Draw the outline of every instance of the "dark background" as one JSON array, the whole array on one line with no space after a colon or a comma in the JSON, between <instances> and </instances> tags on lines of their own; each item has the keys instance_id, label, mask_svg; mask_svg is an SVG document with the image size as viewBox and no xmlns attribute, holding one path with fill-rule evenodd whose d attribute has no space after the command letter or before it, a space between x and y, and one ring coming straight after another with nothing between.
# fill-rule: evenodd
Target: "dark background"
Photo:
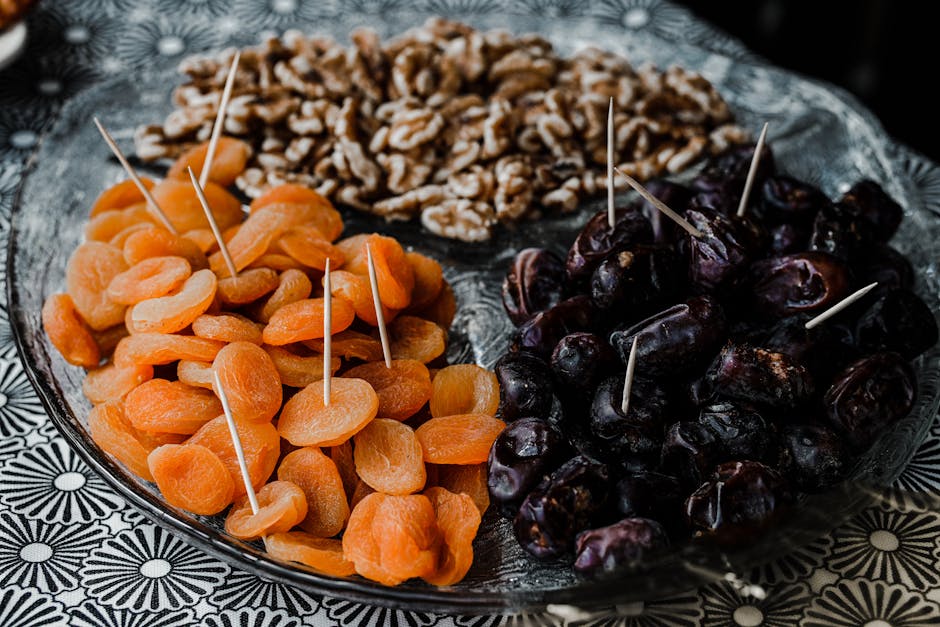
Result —
<instances>
[{"instance_id":1,"label":"dark background","mask_svg":"<svg viewBox=\"0 0 940 627\"><path fill-rule=\"evenodd\" d=\"M839 85L853 93L879 117L889 134L936 161L940 161L940 97L936 96L940 87L940 22L935 15L940 6L933 1L843 0L790 1L778 0L679 0L696 14L744 42L751 50L777 65Z\"/></svg>"}]
</instances>

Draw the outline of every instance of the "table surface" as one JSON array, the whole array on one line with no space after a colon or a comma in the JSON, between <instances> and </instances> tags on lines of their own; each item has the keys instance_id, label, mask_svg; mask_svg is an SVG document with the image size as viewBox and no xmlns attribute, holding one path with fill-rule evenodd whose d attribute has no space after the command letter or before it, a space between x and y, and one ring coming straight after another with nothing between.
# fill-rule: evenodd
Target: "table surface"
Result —
<instances>
[{"instance_id":1,"label":"table surface","mask_svg":"<svg viewBox=\"0 0 940 627\"><path fill-rule=\"evenodd\" d=\"M239 571L185 544L131 509L66 446L48 420L26 376L10 334L5 289L0 294L0 627L78 626L157 627L183 625L285 627L340 624L373 627L384 625L493 627L506 623L561 624L572 619L606 626L675 625L833 625L926 626L940 624L940 507L934 499L900 498L893 491L825 537L760 570L750 589L740 581L722 582L667 599L613 608L588 616L543 615L470 617L440 616L360 605L343 599L316 596ZM0 262L4 262L13 201L29 155L65 100L103 79L147 64L155 54L168 63L198 50L237 41L238 19L280 30L293 25L309 26L319 3L301 0L62 0L42 4L29 19L29 42L22 58L0 74ZM682 9L657 0L530 0L517 4L507 0L428 0L435 9L458 18L463 14L504 10L582 14L594 11L635 31L694 19ZM931 495L940 492L940 424L936 423L898 483L899 488ZM940 167L911 153L907 165L927 205L940 208ZM377 14L402 4L399 0L332 0ZM733 50L741 45L715 32L724 49Z\"/></svg>"}]
</instances>

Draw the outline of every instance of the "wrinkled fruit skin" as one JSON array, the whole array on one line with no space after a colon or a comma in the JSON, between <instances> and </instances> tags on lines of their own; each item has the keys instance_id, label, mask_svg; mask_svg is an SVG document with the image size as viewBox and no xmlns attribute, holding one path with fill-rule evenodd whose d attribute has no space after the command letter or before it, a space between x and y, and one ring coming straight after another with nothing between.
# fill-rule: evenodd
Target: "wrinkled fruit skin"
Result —
<instances>
[{"instance_id":1,"label":"wrinkled fruit skin","mask_svg":"<svg viewBox=\"0 0 940 627\"><path fill-rule=\"evenodd\" d=\"M731 282L742 274L751 260L755 237L732 218L713 211L689 209L685 214L686 219L702 233L702 237L687 236L686 243L689 259L688 279L691 285L700 292L711 292Z\"/></svg>"},{"instance_id":2,"label":"wrinkled fruit skin","mask_svg":"<svg viewBox=\"0 0 940 627\"><path fill-rule=\"evenodd\" d=\"M610 343L617 352L623 363L627 363L634 336L639 338L636 359L636 368L646 376L653 377L681 373L695 368L710 359L725 340L727 329L724 313L718 301L709 296L697 296L654 315L626 329L614 331L610 338Z\"/></svg>"},{"instance_id":3,"label":"wrinkled fruit skin","mask_svg":"<svg viewBox=\"0 0 940 627\"><path fill-rule=\"evenodd\" d=\"M809 250L828 253L845 261L850 261L859 256L863 255L874 239L872 232L872 225L856 214L850 207L839 204L827 204L818 213L814 221L809 243Z\"/></svg>"},{"instance_id":4,"label":"wrinkled fruit skin","mask_svg":"<svg viewBox=\"0 0 940 627\"><path fill-rule=\"evenodd\" d=\"M569 453L569 448L560 432L544 420L530 416L511 423L496 439L491 449L487 464L487 485L491 499L500 506L502 513L511 519L514 515L517 507L533 488L540 483L564 461Z\"/></svg>"},{"instance_id":5,"label":"wrinkled fruit skin","mask_svg":"<svg viewBox=\"0 0 940 627\"><path fill-rule=\"evenodd\" d=\"M678 210L687 205L693 192L686 186L663 179L651 179L645 183L646 189L655 197L671 208ZM679 228L650 203L642 198L638 198L635 205L650 221L653 231L653 238L656 243L671 243L675 242Z\"/></svg>"},{"instance_id":6,"label":"wrinkled fruit skin","mask_svg":"<svg viewBox=\"0 0 940 627\"><path fill-rule=\"evenodd\" d=\"M547 310L541 311L517 328L511 340L511 345L514 350L530 351L546 360L550 358L555 347L563 337L575 332L592 330L596 323L596 313L589 297L585 295L578 295L560 302Z\"/></svg>"},{"instance_id":7,"label":"wrinkled fruit skin","mask_svg":"<svg viewBox=\"0 0 940 627\"><path fill-rule=\"evenodd\" d=\"M752 265L749 272L750 278L748 282L751 289L754 309L759 313L780 318L803 312L823 311L849 294L849 277L846 265L834 256L821 252L805 252L759 261Z\"/></svg>"},{"instance_id":8,"label":"wrinkled fruit skin","mask_svg":"<svg viewBox=\"0 0 940 627\"><path fill-rule=\"evenodd\" d=\"M836 377L834 382L824 395L823 401L830 424L838 430L855 450L866 450L885 429L907 415L913 406L916 390L916 380L911 365L897 353L885 352L868 356L855 361Z\"/></svg>"},{"instance_id":9,"label":"wrinkled fruit skin","mask_svg":"<svg viewBox=\"0 0 940 627\"><path fill-rule=\"evenodd\" d=\"M499 383L501 399L500 406L500 415L506 423L523 417L547 417L552 409L554 398L554 388L551 371L544 361L531 354L521 352L519 353L507 353L498 361L494 369Z\"/></svg>"},{"instance_id":10,"label":"wrinkled fruit skin","mask_svg":"<svg viewBox=\"0 0 940 627\"><path fill-rule=\"evenodd\" d=\"M634 248L637 244L650 244L653 240L653 233L650 221L637 209L632 207L615 211L616 220L614 230L610 229L606 211L599 212L591 218L577 236L566 258L566 266L568 278L571 285L578 285L586 282L604 258L615 252Z\"/></svg>"},{"instance_id":11,"label":"wrinkled fruit skin","mask_svg":"<svg viewBox=\"0 0 940 627\"><path fill-rule=\"evenodd\" d=\"M672 476L656 472L645 471L630 474L619 481L616 486L616 506L619 513L627 518L650 518L660 521L669 527L670 532L676 533L682 526L681 514L685 493L678 479Z\"/></svg>"},{"instance_id":12,"label":"wrinkled fruit skin","mask_svg":"<svg viewBox=\"0 0 940 627\"><path fill-rule=\"evenodd\" d=\"M809 493L818 493L834 486L844 480L849 470L852 459L851 453L841 437L832 430L820 424L792 424L783 426L779 437L780 447L777 468L783 475L787 477L796 489Z\"/></svg>"},{"instance_id":13,"label":"wrinkled fruit skin","mask_svg":"<svg viewBox=\"0 0 940 627\"><path fill-rule=\"evenodd\" d=\"M719 461L722 451L722 444L711 429L706 425L696 421L681 421L670 426L666 432L661 454L661 467L678 477L684 487L690 489L700 484Z\"/></svg>"},{"instance_id":14,"label":"wrinkled fruit skin","mask_svg":"<svg viewBox=\"0 0 940 627\"><path fill-rule=\"evenodd\" d=\"M758 462L748 461L735 461L722 464L717 467L712 477L687 498L685 505L687 522L697 538L710 540L722 545L740 545L753 540L783 512L793 501L792 493L787 483L778 472Z\"/></svg>"},{"instance_id":15,"label":"wrinkled fruit skin","mask_svg":"<svg viewBox=\"0 0 940 627\"><path fill-rule=\"evenodd\" d=\"M576 542L576 557L573 568L580 573L591 576L609 575L639 566L653 554L669 546L669 538L663 526L654 520L642 518L626 518L612 525L579 533Z\"/></svg>"},{"instance_id":16,"label":"wrinkled fruit skin","mask_svg":"<svg viewBox=\"0 0 940 627\"><path fill-rule=\"evenodd\" d=\"M829 202L825 195L816 187L786 175L777 174L768 178L761 187L760 198L758 209L760 217L772 224L792 224L809 225L818 211Z\"/></svg>"},{"instance_id":17,"label":"wrinkled fruit skin","mask_svg":"<svg viewBox=\"0 0 940 627\"><path fill-rule=\"evenodd\" d=\"M859 216L871 225L874 238L881 242L886 242L895 234L903 218L903 208L887 194L878 183L870 180L864 180L856 183L845 193L840 201L841 205L848 207L851 213Z\"/></svg>"},{"instance_id":18,"label":"wrinkled fruit skin","mask_svg":"<svg viewBox=\"0 0 940 627\"><path fill-rule=\"evenodd\" d=\"M862 265L858 283L861 286L875 282L879 283L877 290L889 290L898 288L911 289L914 284L914 270L910 260L897 250L886 244L876 243L868 251L861 261Z\"/></svg>"},{"instance_id":19,"label":"wrinkled fruit skin","mask_svg":"<svg viewBox=\"0 0 940 627\"><path fill-rule=\"evenodd\" d=\"M710 367L706 376L719 395L774 408L792 408L809 399L815 389L812 377L806 368L786 355L747 345L729 343L723 348Z\"/></svg>"},{"instance_id":20,"label":"wrinkled fruit skin","mask_svg":"<svg viewBox=\"0 0 940 627\"><path fill-rule=\"evenodd\" d=\"M660 431L669 418L670 404L666 390L656 382L635 376L631 390L631 399L627 415L622 413L622 399L624 384L624 374L617 374L604 380L597 388L590 408L591 429L594 434L602 438L615 438L632 425Z\"/></svg>"},{"instance_id":21,"label":"wrinkled fruit skin","mask_svg":"<svg viewBox=\"0 0 940 627\"><path fill-rule=\"evenodd\" d=\"M757 145L741 145L733 148L709 160L702 172L692 181L691 186L695 191L708 191L727 184L742 190ZM762 150L757 170L755 174L754 189L759 189L765 180L775 172L775 161L773 153L769 145L765 144Z\"/></svg>"},{"instance_id":22,"label":"wrinkled fruit skin","mask_svg":"<svg viewBox=\"0 0 940 627\"><path fill-rule=\"evenodd\" d=\"M576 456L564 464L525 498L515 518L513 526L515 537L525 551L540 559L558 558L572 550L577 534L593 526L596 519L606 506L609 479L606 467L581 456Z\"/></svg>"},{"instance_id":23,"label":"wrinkled fruit skin","mask_svg":"<svg viewBox=\"0 0 940 627\"><path fill-rule=\"evenodd\" d=\"M586 394L595 388L599 380L619 362L607 341L592 333L580 332L565 336L556 346L552 354L551 367L560 386L575 390L581 394Z\"/></svg>"},{"instance_id":24,"label":"wrinkled fruit skin","mask_svg":"<svg viewBox=\"0 0 940 627\"><path fill-rule=\"evenodd\" d=\"M885 293L861 316L856 326L856 341L860 349L865 352L892 351L900 353L906 359L913 359L938 342L938 329L936 321L929 307L915 294L909 290L897 289Z\"/></svg>"},{"instance_id":25,"label":"wrinkled fruit skin","mask_svg":"<svg viewBox=\"0 0 940 627\"><path fill-rule=\"evenodd\" d=\"M757 411L729 402L720 402L705 407L699 412L698 422L708 429L719 443L721 460L746 459L770 463L775 462L776 450L775 430L773 424L764 419Z\"/></svg>"},{"instance_id":26,"label":"wrinkled fruit skin","mask_svg":"<svg viewBox=\"0 0 940 627\"><path fill-rule=\"evenodd\" d=\"M502 285L502 301L505 309L513 323L517 326L527 321L537 313L553 306L562 300L565 276L565 265L561 258L548 250L536 248L527 248L517 254Z\"/></svg>"}]
</instances>

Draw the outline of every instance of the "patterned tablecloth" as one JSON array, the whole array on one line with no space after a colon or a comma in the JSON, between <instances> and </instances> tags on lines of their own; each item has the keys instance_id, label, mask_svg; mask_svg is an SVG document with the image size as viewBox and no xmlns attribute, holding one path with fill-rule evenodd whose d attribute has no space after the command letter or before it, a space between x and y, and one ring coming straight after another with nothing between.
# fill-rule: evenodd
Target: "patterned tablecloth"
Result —
<instances>
[{"instance_id":1,"label":"patterned tablecloth","mask_svg":"<svg viewBox=\"0 0 940 627\"><path fill-rule=\"evenodd\" d=\"M301 625L455 625L490 627L507 623L561 624L558 616L448 617L366 606L340 599L316 596L241 572L202 553L131 510L58 437L28 381L10 335L4 290L0 299L0 627L156 627L180 625L294 627ZM243 43L238 24L256 24L256 30L312 26L328 4L334 16L348 9L376 15L411 3L400 0L56 0L43 2L29 19L30 39L25 54L0 77L0 263L5 261L11 207L29 155L65 100L100 80L158 60L173 62L187 53L232 42ZM914 505L911 499L884 499L833 532L761 571L757 581L767 595L749 596L731 583L714 584L670 599L613 608L585 619L597 625L765 625L769 626L812 625L902 627L940 625L940 508ZM427 9L457 18L473 13L505 11L564 16L589 14L627 30L679 33L694 23L685 10L654 0L424 0ZM898 484L905 489L935 493L940 487L940 424L936 424ZM928 207L940 208L940 168L913 154L902 160ZM694 31L731 56L748 54L737 42L696 22Z\"/></svg>"}]
</instances>

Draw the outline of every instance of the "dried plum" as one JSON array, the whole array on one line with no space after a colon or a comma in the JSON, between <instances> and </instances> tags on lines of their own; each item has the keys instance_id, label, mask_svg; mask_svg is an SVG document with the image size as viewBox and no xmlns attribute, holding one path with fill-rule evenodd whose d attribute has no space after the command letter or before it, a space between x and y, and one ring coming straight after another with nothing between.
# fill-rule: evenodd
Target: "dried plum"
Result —
<instances>
[{"instance_id":1,"label":"dried plum","mask_svg":"<svg viewBox=\"0 0 940 627\"><path fill-rule=\"evenodd\" d=\"M903 289L896 289L886 293L873 303L857 322L855 336L859 348L864 352L895 351L907 359L913 359L938 342L938 328L933 313L923 300L911 291Z\"/></svg>"},{"instance_id":2,"label":"dried plum","mask_svg":"<svg viewBox=\"0 0 940 627\"><path fill-rule=\"evenodd\" d=\"M806 250L810 234L808 229L794 224L785 224L787 223L773 226L769 228L769 251L774 256L782 256Z\"/></svg>"},{"instance_id":3,"label":"dried plum","mask_svg":"<svg viewBox=\"0 0 940 627\"><path fill-rule=\"evenodd\" d=\"M760 198L756 210L759 217L770 224L794 224L809 225L812 221L819 209L829 202L828 198L816 187L787 175L778 174L767 178L760 189Z\"/></svg>"},{"instance_id":4,"label":"dried plum","mask_svg":"<svg viewBox=\"0 0 940 627\"><path fill-rule=\"evenodd\" d=\"M548 309L540 312L525 322L516 329L511 340L511 347L515 350L529 351L547 360L560 340L565 336L575 332L592 330L597 322L596 312L589 297L585 295L578 295L560 302Z\"/></svg>"},{"instance_id":5,"label":"dried plum","mask_svg":"<svg viewBox=\"0 0 940 627\"><path fill-rule=\"evenodd\" d=\"M780 447L777 468L792 484L796 489L809 493L817 493L832 487L844 480L852 462L852 457L842 438L832 430L820 424L789 424L781 427L779 437Z\"/></svg>"},{"instance_id":6,"label":"dried plum","mask_svg":"<svg viewBox=\"0 0 940 627\"><path fill-rule=\"evenodd\" d=\"M559 341L552 354L551 366L557 380L564 390L566 386L580 393L586 394L593 391L602 377L606 375L618 361L611 347L605 340L594 334L585 332L578 332L566 336Z\"/></svg>"},{"instance_id":7,"label":"dried plum","mask_svg":"<svg viewBox=\"0 0 940 627\"><path fill-rule=\"evenodd\" d=\"M776 449L776 441L774 427L772 423L764 419L758 411L741 405L728 402L718 402L703 408L700 412L697 421L711 431L720 445L719 460L745 459L771 463L775 461Z\"/></svg>"},{"instance_id":8,"label":"dried plum","mask_svg":"<svg viewBox=\"0 0 940 627\"><path fill-rule=\"evenodd\" d=\"M688 210L685 215L686 219L703 234L699 237L687 235L685 242L689 257L688 276L691 285L700 292L711 292L737 278L742 274L752 259L757 245L754 234L746 229L737 221L720 213L709 210Z\"/></svg>"},{"instance_id":9,"label":"dried plum","mask_svg":"<svg viewBox=\"0 0 940 627\"><path fill-rule=\"evenodd\" d=\"M604 258L617 251L630 249L640 244L648 244L653 242L652 225L639 209L631 208L617 209L615 213L616 219L614 230L610 228L606 211L599 212L592 217L578 235L569 251L566 260L567 274L572 285L582 284L589 280L594 271Z\"/></svg>"},{"instance_id":10,"label":"dried plum","mask_svg":"<svg viewBox=\"0 0 940 627\"><path fill-rule=\"evenodd\" d=\"M625 518L615 524L582 532L577 536L574 569L582 574L594 576L610 575L642 565L649 557L669 546L669 539L663 526L657 521L644 518Z\"/></svg>"},{"instance_id":11,"label":"dried plum","mask_svg":"<svg viewBox=\"0 0 940 627\"><path fill-rule=\"evenodd\" d=\"M803 252L759 261L750 266L748 286L751 290L752 304L758 313L780 318L803 312L823 311L849 294L849 274L845 264L834 256L821 252Z\"/></svg>"},{"instance_id":12,"label":"dried plum","mask_svg":"<svg viewBox=\"0 0 940 627\"><path fill-rule=\"evenodd\" d=\"M714 360L706 376L720 396L770 407L793 408L807 400L814 392L814 383L808 370L787 355L744 344L728 343Z\"/></svg>"},{"instance_id":13,"label":"dried plum","mask_svg":"<svg viewBox=\"0 0 940 627\"><path fill-rule=\"evenodd\" d=\"M508 353L500 358L494 369L500 386L500 415L506 422L525 417L547 417L551 412L554 401L554 387L552 374L548 365L536 356L523 352L521 353Z\"/></svg>"},{"instance_id":14,"label":"dried plum","mask_svg":"<svg viewBox=\"0 0 940 627\"><path fill-rule=\"evenodd\" d=\"M561 258L548 250L536 248L527 248L517 254L502 285L502 299L505 310L514 324L518 326L531 318L537 313L553 306L562 299L565 276L565 265Z\"/></svg>"},{"instance_id":15,"label":"dried plum","mask_svg":"<svg viewBox=\"0 0 940 627\"><path fill-rule=\"evenodd\" d=\"M719 461L722 451L722 445L712 430L702 423L695 421L682 421L672 425L667 429L661 453L661 468L666 469L680 480L685 487L692 488L699 485Z\"/></svg>"},{"instance_id":16,"label":"dried plum","mask_svg":"<svg viewBox=\"0 0 940 627\"><path fill-rule=\"evenodd\" d=\"M900 252L885 244L875 243L860 260L861 265L857 274L859 287L877 281L879 292L899 288L911 289L914 284L914 270L910 261Z\"/></svg>"},{"instance_id":17,"label":"dried plum","mask_svg":"<svg viewBox=\"0 0 940 627\"><path fill-rule=\"evenodd\" d=\"M626 517L652 518L661 521L671 529L681 520L682 504L685 494L678 479L672 476L656 472L634 472L622 478L616 485L616 506L619 513Z\"/></svg>"},{"instance_id":18,"label":"dried plum","mask_svg":"<svg viewBox=\"0 0 940 627\"><path fill-rule=\"evenodd\" d=\"M843 196L840 200L840 204L848 208L853 215L858 215L871 225L871 232L877 241L886 242L895 234L903 218L903 208L883 190L879 184L871 180L863 180L854 184Z\"/></svg>"},{"instance_id":19,"label":"dried plum","mask_svg":"<svg viewBox=\"0 0 940 627\"><path fill-rule=\"evenodd\" d=\"M614 438L621 434L628 425L639 426L661 432L668 417L670 408L669 395L661 385L651 380L635 377L631 389L631 400L626 416L622 411L622 398L624 386L624 374L619 374L607 378L598 385L593 398L590 412L592 433L603 438Z\"/></svg>"},{"instance_id":20,"label":"dried plum","mask_svg":"<svg viewBox=\"0 0 940 627\"><path fill-rule=\"evenodd\" d=\"M691 184L692 190L707 191L729 184L739 184L743 188L754 154L756 145L744 145L734 147L710 159L706 164L701 173L692 180ZM762 185L763 181L775 172L775 160L770 146L765 143L763 147L754 180L755 189Z\"/></svg>"},{"instance_id":21,"label":"dried plum","mask_svg":"<svg viewBox=\"0 0 940 627\"><path fill-rule=\"evenodd\" d=\"M821 208L814 221L808 247L812 251L818 251L828 253L845 261L852 261L866 250L875 239L872 233L873 228L871 224L859 216L850 207L830 203Z\"/></svg>"}]
</instances>

